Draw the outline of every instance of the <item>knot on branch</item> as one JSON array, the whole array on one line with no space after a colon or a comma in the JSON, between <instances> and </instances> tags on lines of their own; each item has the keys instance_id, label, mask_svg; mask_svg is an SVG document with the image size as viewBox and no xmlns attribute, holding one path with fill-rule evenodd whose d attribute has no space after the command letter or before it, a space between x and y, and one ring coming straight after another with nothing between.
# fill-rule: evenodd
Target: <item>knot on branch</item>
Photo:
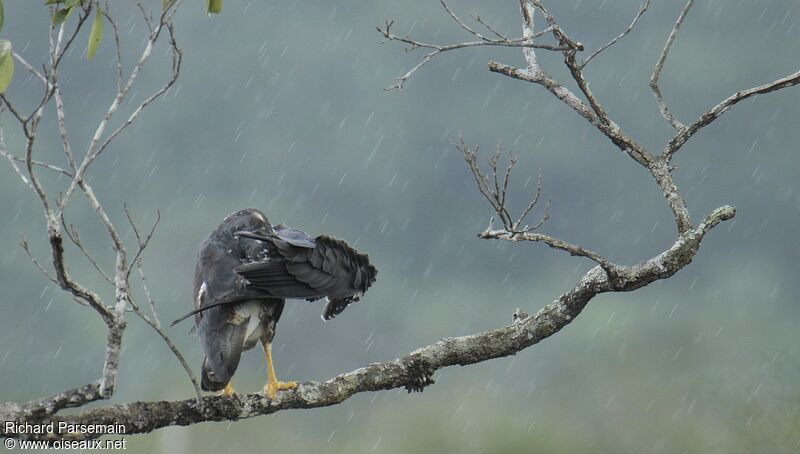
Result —
<instances>
[{"instance_id":1,"label":"knot on branch","mask_svg":"<svg viewBox=\"0 0 800 454\"><path fill-rule=\"evenodd\" d=\"M522 311L520 308L516 308L513 314L512 315L512 324L519 324L524 322L524 320L531 316L526 312Z\"/></svg>"},{"instance_id":2,"label":"knot on branch","mask_svg":"<svg viewBox=\"0 0 800 454\"><path fill-rule=\"evenodd\" d=\"M411 357L403 360L403 364L405 368L405 377L406 381L405 388L409 393L414 392L422 392L424 388L435 383L433 376L435 370L428 361L418 357Z\"/></svg>"}]
</instances>

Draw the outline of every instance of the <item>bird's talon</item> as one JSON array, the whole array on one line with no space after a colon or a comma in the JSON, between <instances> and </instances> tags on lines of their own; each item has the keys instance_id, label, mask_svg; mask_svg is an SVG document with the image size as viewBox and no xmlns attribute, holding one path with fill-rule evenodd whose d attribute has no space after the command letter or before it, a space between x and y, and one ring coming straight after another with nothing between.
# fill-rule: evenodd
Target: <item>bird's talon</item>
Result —
<instances>
[{"instance_id":1,"label":"bird's talon","mask_svg":"<svg viewBox=\"0 0 800 454\"><path fill-rule=\"evenodd\" d=\"M230 397L235 397L237 394L232 384L232 383L229 382L223 390L219 391L217 395L219 396Z\"/></svg>"},{"instance_id":2,"label":"bird's talon","mask_svg":"<svg viewBox=\"0 0 800 454\"><path fill-rule=\"evenodd\" d=\"M278 391L295 389L298 385L297 382L290 381L288 382L272 382L267 384L264 389L264 394L266 394L270 399L274 399L276 396Z\"/></svg>"}]
</instances>

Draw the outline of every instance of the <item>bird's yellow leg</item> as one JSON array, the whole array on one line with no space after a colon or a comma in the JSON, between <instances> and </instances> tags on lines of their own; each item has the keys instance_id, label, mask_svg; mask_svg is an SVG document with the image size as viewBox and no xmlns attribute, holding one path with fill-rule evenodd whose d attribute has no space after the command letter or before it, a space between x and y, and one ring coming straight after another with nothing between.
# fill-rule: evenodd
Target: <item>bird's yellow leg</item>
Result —
<instances>
[{"instance_id":1,"label":"bird's yellow leg","mask_svg":"<svg viewBox=\"0 0 800 454\"><path fill-rule=\"evenodd\" d=\"M219 391L218 395L220 396L224 396L228 397L232 396L236 394L236 392L232 384L232 382L229 382L223 390Z\"/></svg>"},{"instance_id":2,"label":"bird's yellow leg","mask_svg":"<svg viewBox=\"0 0 800 454\"><path fill-rule=\"evenodd\" d=\"M273 365L271 349L271 342L261 343L265 353L267 364L268 381L264 388L264 393L271 399L275 397L278 391L293 389L297 387L297 383L293 381L283 382L278 381Z\"/></svg>"}]
</instances>

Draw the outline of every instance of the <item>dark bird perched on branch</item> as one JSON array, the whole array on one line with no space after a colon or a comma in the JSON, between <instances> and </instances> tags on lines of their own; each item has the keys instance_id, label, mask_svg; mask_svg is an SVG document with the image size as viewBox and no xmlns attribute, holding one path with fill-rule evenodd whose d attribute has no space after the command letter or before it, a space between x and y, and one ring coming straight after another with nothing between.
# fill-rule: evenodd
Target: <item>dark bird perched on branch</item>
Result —
<instances>
[{"instance_id":1,"label":"dark bird perched on branch","mask_svg":"<svg viewBox=\"0 0 800 454\"><path fill-rule=\"evenodd\" d=\"M324 320L330 320L359 299L375 280L377 269L369 263L368 255L359 253L344 242L324 235L313 238L299 230L271 225L264 214L256 209L244 209L228 215L214 232L205 239L199 251L194 280L194 311L175 321L173 325L193 315L206 357L203 361L201 387L207 391L220 391L227 396L234 393L231 380L243 351L251 349L260 341L266 355L268 380L263 391L272 398L279 390L296 388L296 382L279 382L276 377L271 357L271 343L286 299L327 300L322 316Z\"/></svg>"}]
</instances>

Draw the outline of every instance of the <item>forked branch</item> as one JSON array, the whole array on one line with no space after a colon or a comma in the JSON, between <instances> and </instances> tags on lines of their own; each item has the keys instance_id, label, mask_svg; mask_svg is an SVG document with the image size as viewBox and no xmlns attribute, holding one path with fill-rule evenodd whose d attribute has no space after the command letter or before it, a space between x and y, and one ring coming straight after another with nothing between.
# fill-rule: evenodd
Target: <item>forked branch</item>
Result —
<instances>
[{"instance_id":1,"label":"forked branch","mask_svg":"<svg viewBox=\"0 0 800 454\"><path fill-rule=\"evenodd\" d=\"M659 79L665 62L672 45L677 35L678 31L695 0L689 0L686 4L678 17L666 42L659 56L649 82L649 85L654 94L660 111L663 118L672 125L675 129L680 130L685 127L670 111L667 104L664 100L658 84Z\"/></svg>"}]
</instances>

